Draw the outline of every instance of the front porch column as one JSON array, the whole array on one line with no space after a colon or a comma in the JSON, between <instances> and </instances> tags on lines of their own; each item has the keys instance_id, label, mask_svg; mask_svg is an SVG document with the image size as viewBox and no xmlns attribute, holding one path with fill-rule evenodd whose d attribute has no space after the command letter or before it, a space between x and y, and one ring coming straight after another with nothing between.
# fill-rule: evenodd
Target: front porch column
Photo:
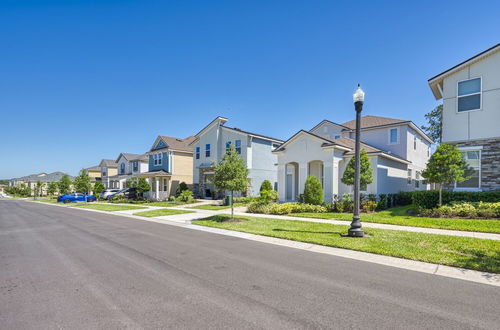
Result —
<instances>
[{"instance_id":1,"label":"front porch column","mask_svg":"<svg viewBox=\"0 0 500 330\"><path fill-rule=\"evenodd\" d=\"M285 202L286 198L286 165L282 164L278 164L278 189L279 201Z\"/></svg>"},{"instance_id":2,"label":"front porch column","mask_svg":"<svg viewBox=\"0 0 500 330\"><path fill-rule=\"evenodd\" d=\"M156 195L155 197L158 201L159 199L159 183L160 179L158 178L154 178L155 182L155 193Z\"/></svg>"},{"instance_id":3,"label":"front porch column","mask_svg":"<svg viewBox=\"0 0 500 330\"><path fill-rule=\"evenodd\" d=\"M308 174L308 164L305 162L301 162L300 164L299 162L298 177L298 190L300 191L296 192L297 199L299 196L299 195L303 194L305 186L305 182L307 178Z\"/></svg>"}]
</instances>

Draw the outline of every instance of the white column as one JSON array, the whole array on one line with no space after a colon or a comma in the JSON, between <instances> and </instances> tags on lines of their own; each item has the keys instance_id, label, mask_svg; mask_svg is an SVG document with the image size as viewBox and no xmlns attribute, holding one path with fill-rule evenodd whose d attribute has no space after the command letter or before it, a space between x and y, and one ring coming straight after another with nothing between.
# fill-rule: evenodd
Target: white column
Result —
<instances>
[{"instance_id":1,"label":"white column","mask_svg":"<svg viewBox=\"0 0 500 330\"><path fill-rule=\"evenodd\" d=\"M159 183L160 179L158 178L154 178L155 182L156 200L157 199L159 199Z\"/></svg>"},{"instance_id":2,"label":"white column","mask_svg":"<svg viewBox=\"0 0 500 330\"><path fill-rule=\"evenodd\" d=\"M279 201L285 202L286 198L286 165L282 164L278 164L278 189Z\"/></svg>"},{"instance_id":3,"label":"white column","mask_svg":"<svg viewBox=\"0 0 500 330\"><path fill-rule=\"evenodd\" d=\"M305 182L307 178L308 172L307 174L308 164L305 162L301 162L300 164L299 162L298 177L298 190L300 191L296 192L296 194L297 197L304 192Z\"/></svg>"}]
</instances>

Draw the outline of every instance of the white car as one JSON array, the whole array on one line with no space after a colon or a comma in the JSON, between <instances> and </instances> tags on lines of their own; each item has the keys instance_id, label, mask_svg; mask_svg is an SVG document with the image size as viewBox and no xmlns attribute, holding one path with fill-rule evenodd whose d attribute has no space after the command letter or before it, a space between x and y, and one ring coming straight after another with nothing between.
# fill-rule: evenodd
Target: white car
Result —
<instances>
[{"instance_id":1,"label":"white car","mask_svg":"<svg viewBox=\"0 0 500 330\"><path fill-rule=\"evenodd\" d=\"M107 199L111 197L120 191L120 189L107 189L102 192L101 191L100 197L103 199Z\"/></svg>"}]
</instances>

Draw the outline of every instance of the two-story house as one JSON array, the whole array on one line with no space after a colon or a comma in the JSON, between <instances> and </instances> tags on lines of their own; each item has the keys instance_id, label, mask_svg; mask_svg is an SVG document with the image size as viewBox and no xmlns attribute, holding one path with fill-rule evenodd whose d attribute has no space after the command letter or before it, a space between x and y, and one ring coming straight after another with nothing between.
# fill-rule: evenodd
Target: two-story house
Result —
<instances>
[{"instance_id":1,"label":"two-story house","mask_svg":"<svg viewBox=\"0 0 500 330\"><path fill-rule=\"evenodd\" d=\"M85 169L85 173L90 177L93 182L97 181L101 181L101 170L100 166L96 165L96 166L89 167Z\"/></svg>"},{"instance_id":2,"label":"two-story house","mask_svg":"<svg viewBox=\"0 0 500 330\"><path fill-rule=\"evenodd\" d=\"M339 124L328 120L324 120L308 131L304 130L299 131L274 151L278 158L278 192L280 201L296 201L303 192L307 176L316 176L322 183L325 201L330 202L337 196L352 192L352 187L342 183L341 179L349 160L354 156L355 120ZM400 191L421 190L429 189L423 182L420 174L425 167L430 154L430 146L434 142L411 121L375 116L363 116L361 120L361 146L368 154L373 174L373 182L362 188L362 192L366 194L395 193Z\"/></svg>"},{"instance_id":3,"label":"two-story house","mask_svg":"<svg viewBox=\"0 0 500 330\"><path fill-rule=\"evenodd\" d=\"M470 178L453 186L454 190L483 191L500 190L500 43L429 79L428 83L436 100L443 99L442 126L442 142L456 145L463 153L464 158L472 170Z\"/></svg>"},{"instance_id":4,"label":"two-story house","mask_svg":"<svg viewBox=\"0 0 500 330\"><path fill-rule=\"evenodd\" d=\"M115 160L111 159L102 159L98 166L100 167L101 171L101 181L103 185L104 185L106 189L117 188L119 187L113 187L113 183L110 179L110 177L112 177L116 176L118 172L117 168L117 164Z\"/></svg>"},{"instance_id":5,"label":"two-story house","mask_svg":"<svg viewBox=\"0 0 500 330\"><path fill-rule=\"evenodd\" d=\"M126 188L126 181L131 178L148 171L148 155L144 154L120 153L118 157L115 162L117 167L117 174L113 176L108 175L107 179L109 183L109 188L113 188L120 189Z\"/></svg>"},{"instance_id":6,"label":"two-story house","mask_svg":"<svg viewBox=\"0 0 500 330\"><path fill-rule=\"evenodd\" d=\"M191 136L183 139L174 137L162 136L158 136L150 149L147 153L148 159L148 171L139 175L139 177L148 178L151 188L150 192L146 193L144 197L154 200L165 200L175 193L177 187L181 182L185 182L190 187L193 181L192 170L193 162L192 149L189 145L195 138Z\"/></svg>"},{"instance_id":7,"label":"two-story house","mask_svg":"<svg viewBox=\"0 0 500 330\"><path fill-rule=\"evenodd\" d=\"M226 126L227 118L217 117L195 135L194 140L191 144L193 151L193 164L192 171L195 195L204 198L210 198L217 197L215 188L212 182L214 173L214 164L220 161L222 157L229 148L234 148L237 153L241 155L249 170L249 190L245 193L249 196L256 196L259 194L260 186L264 180L269 180L272 184L277 185L277 157L271 152L283 142L282 140Z\"/></svg>"}]
</instances>

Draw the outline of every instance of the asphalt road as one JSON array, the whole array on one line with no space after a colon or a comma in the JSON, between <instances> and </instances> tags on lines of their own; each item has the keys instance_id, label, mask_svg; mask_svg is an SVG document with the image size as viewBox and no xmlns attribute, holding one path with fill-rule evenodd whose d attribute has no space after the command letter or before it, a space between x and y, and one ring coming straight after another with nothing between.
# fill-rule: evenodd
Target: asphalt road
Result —
<instances>
[{"instance_id":1,"label":"asphalt road","mask_svg":"<svg viewBox=\"0 0 500 330\"><path fill-rule=\"evenodd\" d=\"M500 328L500 289L496 287L409 271L385 266L177 227L87 211L11 200L0 202L0 329L114 329L118 328L231 329L259 328L280 329L313 328L441 329Z\"/></svg>"}]
</instances>

